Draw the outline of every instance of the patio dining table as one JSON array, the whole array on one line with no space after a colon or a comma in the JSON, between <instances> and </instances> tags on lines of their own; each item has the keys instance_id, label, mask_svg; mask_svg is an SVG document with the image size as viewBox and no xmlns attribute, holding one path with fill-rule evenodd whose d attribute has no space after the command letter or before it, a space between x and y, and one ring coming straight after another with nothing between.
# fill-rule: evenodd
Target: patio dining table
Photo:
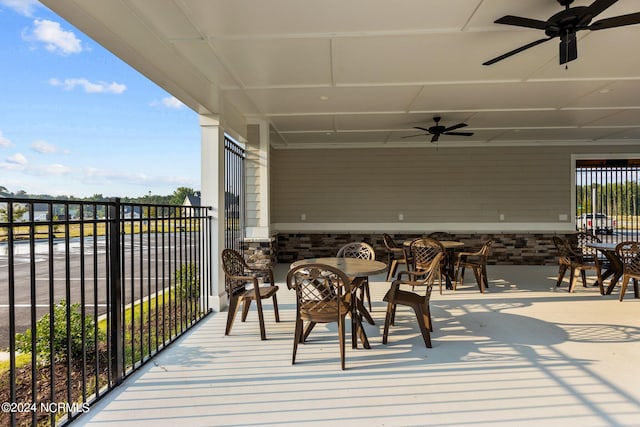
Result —
<instances>
[{"instance_id":1,"label":"patio dining table","mask_svg":"<svg viewBox=\"0 0 640 427\"><path fill-rule=\"evenodd\" d=\"M623 265L622 261L615 251L617 243L607 242L593 242L586 245L589 247L598 250L603 254L609 263L607 270L602 275L602 279L604 280L609 277L612 276L610 283L605 292L606 295L611 294L617 283L623 274Z\"/></svg>"},{"instance_id":2,"label":"patio dining table","mask_svg":"<svg viewBox=\"0 0 640 427\"><path fill-rule=\"evenodd\" d=\"M297 261L291 264L290 268L294 268L302 265L313 264L324 264L338 269L345 273L345 275L353 279L360 277L367 277L385 272L387 268L387 264L379 261L353 258L337 257L320 257L318 258L310 258ZM375 323L373 319L356 292L358 288L353 288L352 293L354 302L352 316L360 315L366 319L368 323L374 325ZM370 345L363 329L361 332L361 339L364 347L369 349ZM353 345L355 348L356 344L354 339ZM305 331L305 336L309 333Z\"/></svg>"}]
</instances>

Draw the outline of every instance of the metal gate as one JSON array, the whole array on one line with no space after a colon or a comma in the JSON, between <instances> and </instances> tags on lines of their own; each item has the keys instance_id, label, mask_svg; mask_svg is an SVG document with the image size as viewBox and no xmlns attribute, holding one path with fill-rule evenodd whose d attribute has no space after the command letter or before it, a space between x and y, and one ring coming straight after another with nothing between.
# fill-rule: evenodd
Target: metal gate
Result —
<instances>
[{"instance_id":1,"label":"metal gate","mask_svg":"<svg viewBox=\"0 0 640 427\"><path fill-rule=\"evenodd\" d=\"M583 231L590 231L597 235L604 241L614 242L628 240L638 240L640 232L640 192L639 188L640 168L640 159L604 159L596 160L576 160L576 229Z\"/></svg>"},{"instance_id":2,"label":"metal gate","mask_svg":"<svg viewBox=\"0 0 640 427\"><path fill-rule=\"evenodd\" d=\"M224 208L225 216L225 248L230 248L241 252L241 242L244 237L245 201L245 150L235 142L225 135L225 204Z\"/></svg>"}]
</instances>

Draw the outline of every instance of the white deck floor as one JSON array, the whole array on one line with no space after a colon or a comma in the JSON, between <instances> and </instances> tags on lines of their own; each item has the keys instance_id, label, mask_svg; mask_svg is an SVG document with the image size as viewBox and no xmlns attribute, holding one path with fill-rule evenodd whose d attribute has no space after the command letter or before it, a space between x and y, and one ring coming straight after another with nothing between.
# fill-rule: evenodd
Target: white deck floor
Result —
<instances>
[{"instance_id":1,"label":"white deck floor","mask_svg":"<svg viewBox=\"0 0 640 427\"><path fill-rule=\"evenodd\" d=\"M299 347L296 366L291 364L295 301L283 282L286 266L280 264L276 270L281 286L278 297L282 322L275 324L270 303L265 303L268 341L260 341L255 306L245 324L237 320L231 336L224 336L225 313L213 314L72 424L98 426L308 426L554 426L640 426L640 299L634 299L632 289L623 303L618 301L617 287L612 295L601 297L597 288L578 285L575 293L568 295L566 282L558 291L555 286L556 267L489 266L490 289L481 296L470 273L464 288L433 295L431 304L434 321L433 348L425 348L411 311L400 308L387 345L381 343L385 306L381 299L388 286L382 275L372 278L375 326L365 325L373 349L347 349L346 370L341 372L335 325L317 326L306 344Z\"/></svg>"}]
</instances>

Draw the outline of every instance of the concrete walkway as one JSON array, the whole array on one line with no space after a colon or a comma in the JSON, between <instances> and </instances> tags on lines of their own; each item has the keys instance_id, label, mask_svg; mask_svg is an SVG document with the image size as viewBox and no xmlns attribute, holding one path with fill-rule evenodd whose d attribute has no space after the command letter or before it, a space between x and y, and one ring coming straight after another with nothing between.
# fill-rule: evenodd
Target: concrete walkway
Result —
<instances>
[{"instance_id":1,"label":"concrete walkway","mask_svg":"<svg viewBox=\"0 0 640 427\"><path fill-rule=\"evenodd\" d=\"M335 325L317 326L306 344L299 347L297 365L291 365L295 301L283 282L286 266L278 266L281 323L274 323L270 304L265 303L268 341L260 341L255 306L246 323L236 322L231 336L224 337L225 313L213 314L72 424L76 426L336 426L640 426L640 300L635 300L631 291L623 303L617 301L617 294L601 297L597 288L578 286L575 293L569 295L566 282L560 290L555 288L556 267L489 266L490 289L481 296L470 273L464 288L439 294L435 291L431 303L434 321L433 348L425 349L412 312L400 308L387 345L381 343L385 306L381 299L388 286L382 275L372 279L375 326L365 325L373 349L347 349L346 370L341 372Z\"/></svg>"}]
</instances>

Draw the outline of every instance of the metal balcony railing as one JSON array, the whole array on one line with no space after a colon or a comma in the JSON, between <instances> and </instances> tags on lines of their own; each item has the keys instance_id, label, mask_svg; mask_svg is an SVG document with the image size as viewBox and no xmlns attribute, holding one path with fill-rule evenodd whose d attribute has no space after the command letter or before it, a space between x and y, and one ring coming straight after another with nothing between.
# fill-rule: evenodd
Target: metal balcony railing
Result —
<instances>
[{"instance_id":1,"label":"metal balcony railing","mask_svg":"<svg viewBox=\"0 0 640 427\"><path fill-rule=\"evenodd\" d=\"M211 288L211 221L207 208L163 205L121 203L119 199L101 202L89 202L0 198L0 347L7 361L0 363L0 401L3 405L0 415L0 425L62 425L89 409L91 405L210 312L208 298Z\"/></svg>"}]
</instances>

